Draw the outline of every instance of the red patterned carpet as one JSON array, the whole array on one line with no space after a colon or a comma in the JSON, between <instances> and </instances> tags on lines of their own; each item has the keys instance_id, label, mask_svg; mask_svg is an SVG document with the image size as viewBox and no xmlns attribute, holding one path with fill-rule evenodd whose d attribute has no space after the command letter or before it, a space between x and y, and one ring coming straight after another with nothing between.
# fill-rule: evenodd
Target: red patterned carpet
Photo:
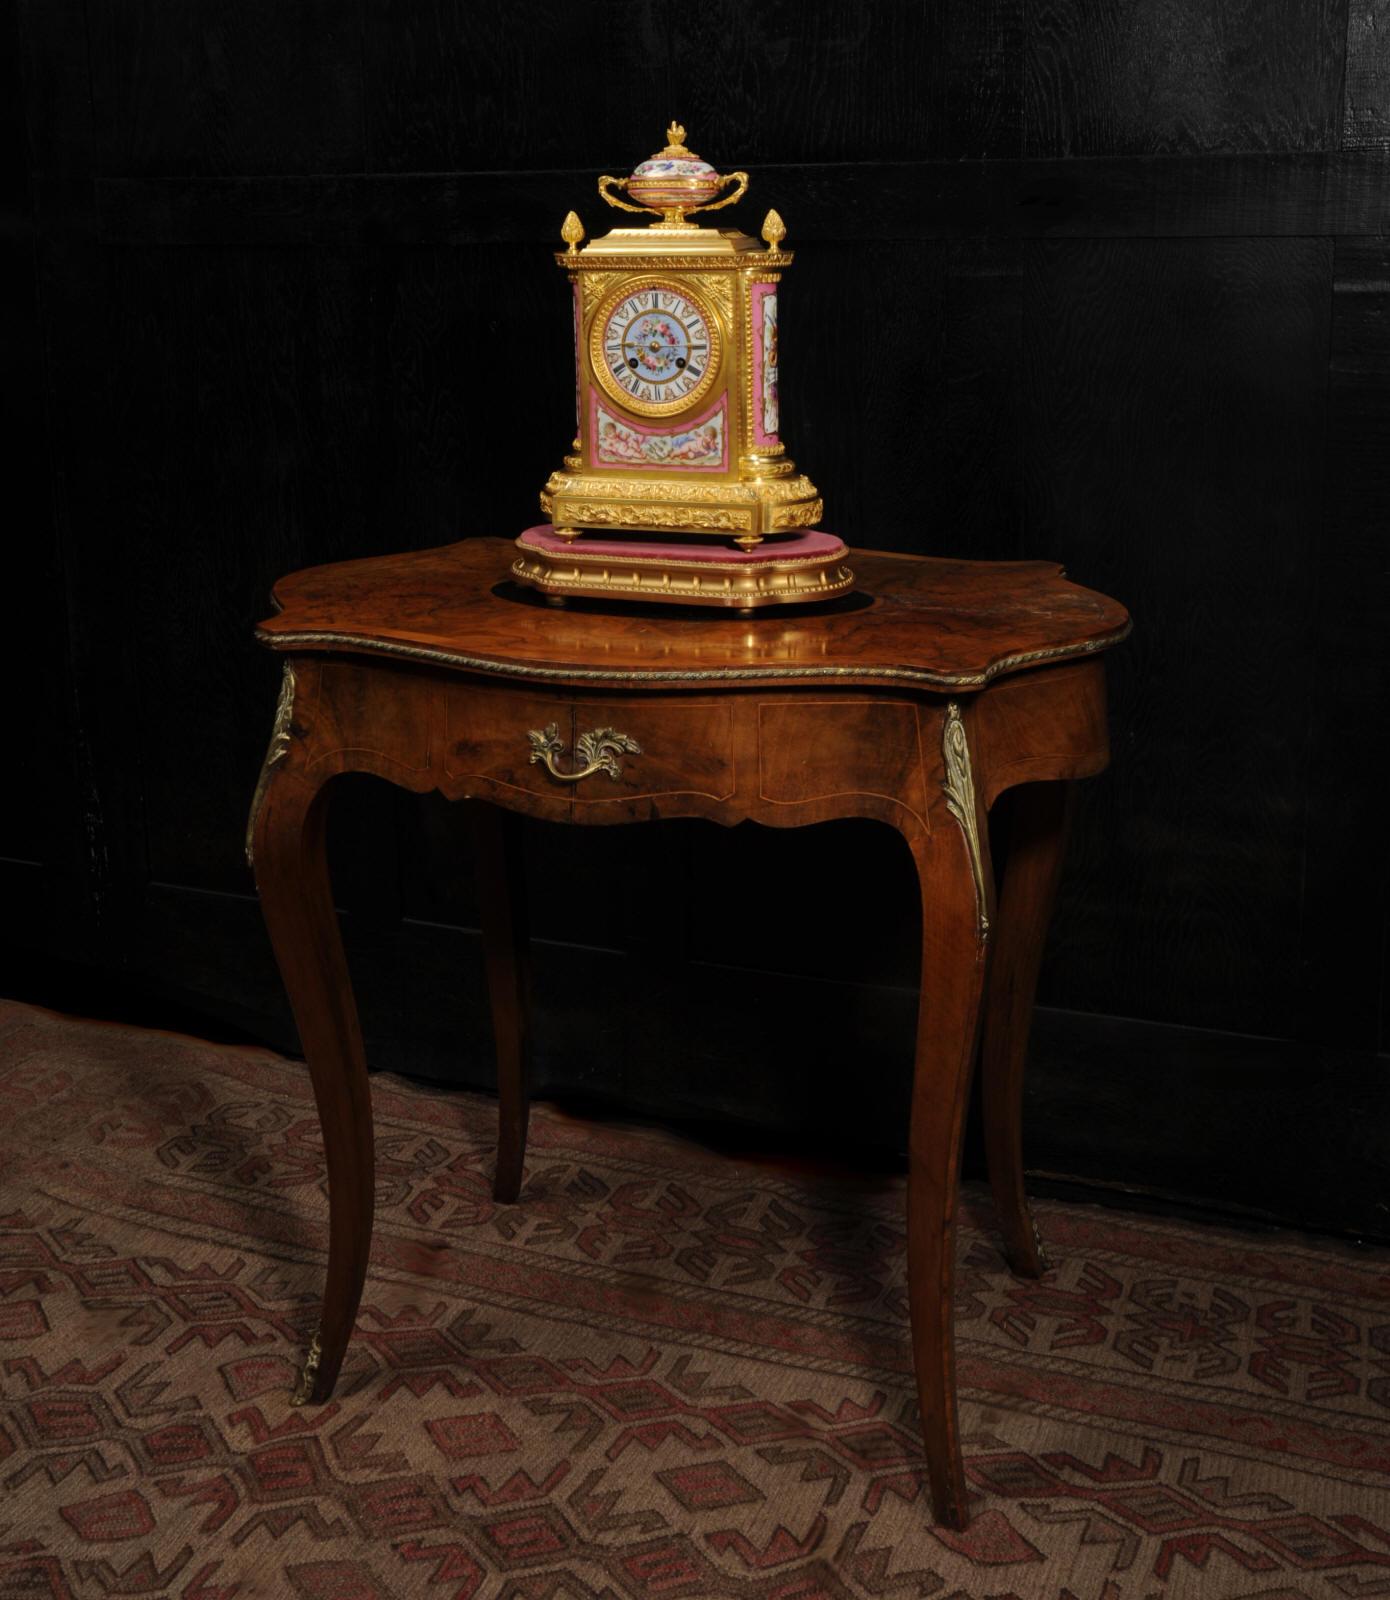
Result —
<instances>
[{"instance_id":1,"label":"red patterned carpet","mask_svg":"<svg viewBox=\"0 0 1390 1600\"><path fill-rule=\"evenodd\" d=\"M286 1400L316 1310L326 1223L319 1141L305 1069L268 1053L83 1022L0 1001L0 1597L156 1595L192 1600L494 1600L823 1600L881 1596L1099 1600L1390 1595L1390 1257L1287 1236L1248 1236L1053 1204L1040 1207L1040 1228L1058 1265L1042 1284L1015 1282L1002 1265L983 1200L968 1200L958 1310L967 1470L978 1497L967 1534L936 1532L927 1521L906 1348L900 1187L737 1162L651 1130L583 1124L539 1107L521 1206L499 1209L489 1199L494 1105L375 1078L381 1184L372 1276L337 1400L298 1412Z\"/></svg>"}]
</instances>

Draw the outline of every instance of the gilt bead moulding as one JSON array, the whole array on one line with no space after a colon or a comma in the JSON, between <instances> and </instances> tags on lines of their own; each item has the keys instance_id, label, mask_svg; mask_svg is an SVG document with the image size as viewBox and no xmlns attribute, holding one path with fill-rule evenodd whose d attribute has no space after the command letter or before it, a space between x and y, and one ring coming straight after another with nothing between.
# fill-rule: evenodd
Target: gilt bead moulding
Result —
<instances>
[{"instance_id":1,"label":"gilt bead moulding","mask_svg":"<svg viewBox=\"0 0 1390 1600\"><path fill-rule=\"evenodd\" d=\"M797 470L783 443L778 384L778 285L794 256L782 247L786 227L775 209L766 213L760 241L736 229L701 226L689 218L734 204L749 188L746 172L721 173L685 145L685 129L673 122L664 147L623 177L600 177L598 194L615 208L656 218L649 226L621 226L588 241L579 215L569 212L560 230L566 248L555 257L572 282L577 430L572 449L541 491L540 505L551 526L522 535L512 576L562 603L567 595L722 606L749 612L763 606L833 599L853 585L844 544L818 528L824 507L813 482Z\"/></svg>"}]
</instances>

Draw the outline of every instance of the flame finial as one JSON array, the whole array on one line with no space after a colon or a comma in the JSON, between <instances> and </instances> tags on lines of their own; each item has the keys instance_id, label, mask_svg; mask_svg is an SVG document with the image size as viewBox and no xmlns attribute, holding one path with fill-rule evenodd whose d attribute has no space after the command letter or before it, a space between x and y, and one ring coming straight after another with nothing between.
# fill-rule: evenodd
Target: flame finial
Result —
<instances>
[{"instance_id":1,"label":"flame finial","mask_svg":"<svg viewBox=\"0 0 1390 1600\"><path fill-rule=\"evenodd\" d=\"M660 153L661 157L669 159L694 159L693 153L685 145L686 129L677 122L673 120L667 128L667 145Z\"/></svg>"}]
</instances>

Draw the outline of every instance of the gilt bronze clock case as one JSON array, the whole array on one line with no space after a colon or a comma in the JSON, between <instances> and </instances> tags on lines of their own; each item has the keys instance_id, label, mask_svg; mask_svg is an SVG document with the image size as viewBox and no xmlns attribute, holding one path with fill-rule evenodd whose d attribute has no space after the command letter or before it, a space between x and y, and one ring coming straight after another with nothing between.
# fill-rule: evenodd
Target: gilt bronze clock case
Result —
<instances>
[{"instance_id":1,"label":"gilt bronze clock case","mask_svg":"<svg viewBox=\"0 0 1390 1600\"><path fill-rule=\"evenodd\" d=\"M552 593L613 593L740 606L828 598L851 585L841 541L815 530L824 509L814 484L797 470L782 441L778 376L777 293L782 273L794 257L780 246L786 230L776 212L768 212L760 242L737 230L702 228L687 215L731 204L747 190L746 173L720 174L683 145L684 129L673 123L666 147L624 179L600 178L600 195L627 211L653 211L660 220L653 226L618 228L580 248L585 230L571 211L561 232L568 247L555 258L569 275L573 294L577 431L572 450L541 491L540 506L552 526L523 534L514 575Z\"/></svg>"}]
</instances>

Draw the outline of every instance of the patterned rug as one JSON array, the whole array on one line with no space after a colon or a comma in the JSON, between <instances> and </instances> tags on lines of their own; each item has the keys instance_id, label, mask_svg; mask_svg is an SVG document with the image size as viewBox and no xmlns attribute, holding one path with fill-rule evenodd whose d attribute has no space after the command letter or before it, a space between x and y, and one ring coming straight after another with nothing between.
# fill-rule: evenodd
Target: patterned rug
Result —
<instances>
[{"instance_id":1,"label":"patterned rug","mask_svg":"<svg viewBox=\"0 0 1390 1600\"><path fill-rule=\"evenodd\" d=\"M1055 1269L1041 1284L1014 1281L1001 1262L984 1199L967 1196L958 1302L962 1411L974 1522L962 1535L929 1526L908 1360L900 1183L728 1158L651 1129L584 1123L538 1107L521 1205L497 1208L490 1199L494 1103L374 1078L381 1174L372 1273L336 1400L296 1411L286 1401L316 1311L327 1227L320 1143L305 1068L267 1053L79 1021L0 1001L0 1595L319 1600L831 1600L875 1596L1099 1600L1390 1595L1390 1259L1291 1236L1245 1235L1048 1203L1038 1211Z\"/></svg>"}]
</instances>

